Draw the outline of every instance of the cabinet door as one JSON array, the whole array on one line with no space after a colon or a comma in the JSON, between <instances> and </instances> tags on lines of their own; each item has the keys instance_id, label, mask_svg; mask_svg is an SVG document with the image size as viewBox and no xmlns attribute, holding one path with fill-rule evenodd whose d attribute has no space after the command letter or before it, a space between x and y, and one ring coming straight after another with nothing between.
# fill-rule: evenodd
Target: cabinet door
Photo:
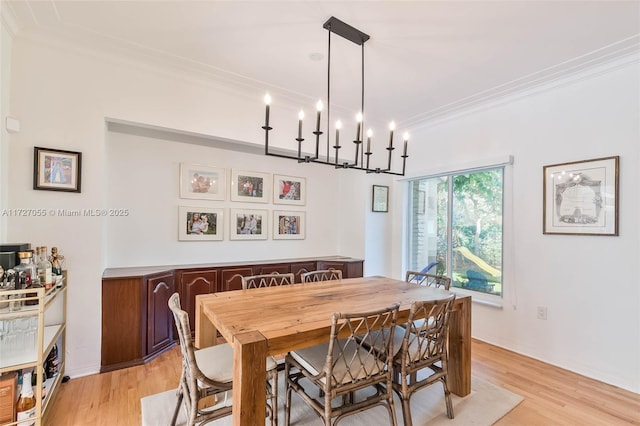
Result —
<instances>
[{"instance_id":1,"label":"cabinet door","mask_svg":"<svg viewBox=\"0 0 640 426\"><path fill-rule=\"evenodd\" d=\"M323 261L319 260L317 263L319 270L328 269L332 268L337 270L341 270L343 274L343 278L355 278L363 276L363 261Z\"/></svg>"},{"instance_id":2,"label":"cabinet door","mask_svg":"<svg viewBox=\"0 0 640 426\"><path fill-rule=\"evenodd\" d=\"M168 306L168 301L170 297L175 291L175 281L173 271L172 273L149 277L147 280L147 351L146 356L150 356L173 343L173 316Z\"/></svg>"},{"instance_id":3,"label":"cabinet door","mask_svg":"<svg viewBox=\"0 0 640 426\"><path fill-rule=\"evenodd\" d=\"M310 272L316 270L316 262L302 262L300 263L295 263L291 264L291 271L295 277L295 282L299 283L302 282L301 275L304 273Z\"/></svg>"},{"instance_id":4,"label":"cabinet door","mask_svg":"<svg viewBox=\"0 0 640 426\"><path fill-rule=\"evenodd\" d=\"M198 271L183 271L178 274L178 279L180 296L182 309L188 313L190 325L194 334L195 331L195 299L196 295L214 293L216 288L218 270L200 270Z\"/></svg>"},{"instance_id":5,"label":"cabinet door","mask_svg":"<svg viewBox=\"0 0 640 426\"><path fill-rule=\"evenodd\" d=\"M146 346L146 342L143 337L146 330L144 306L146 301L144 283L140 277L130 278L102 279L102 328L101 351L101 373L142 363Z\"/></svg>"},{"instance_id":6,"label":"cabinet door","mask_svg":"<svg viewBox=\"0 0 640 426\"><path fill-rule=\"evenodd\" d=\"M242 289L242 285L241 276L249 276L254 275L252 267L243 267L241 268L237 268L223 269L221 272L221 286L219 291L225 291L238 290Z\"/></svg>"}]
</instances>

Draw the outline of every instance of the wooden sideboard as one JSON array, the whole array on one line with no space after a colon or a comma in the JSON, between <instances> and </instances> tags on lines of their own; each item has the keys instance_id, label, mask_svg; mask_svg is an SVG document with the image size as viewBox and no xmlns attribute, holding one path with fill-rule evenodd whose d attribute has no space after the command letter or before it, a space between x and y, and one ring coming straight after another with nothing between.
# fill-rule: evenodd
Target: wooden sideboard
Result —
<instances>
[{"instance_id":1,"label":"wooden sideboard","mask_svg":"<svg viewBox=\"0 0 640 426\"><path fill-rule=\"evenodd\" d=\"M180 295L182 308L188 312L193 331L195 324L195 295L242 289L241 276L245 276L277 272L294 274L298 283L302 273L314 270L332 268L341 270L344 278L363 277L363 260L337 256L325 257L275 260L247 263L214 263L210 264L120 268L109 268L104 271L102 281L102 326L101 373L142 364L175 345L173 318L167 305L169 297L177 290Z\"/></svg>"}]
</instances>

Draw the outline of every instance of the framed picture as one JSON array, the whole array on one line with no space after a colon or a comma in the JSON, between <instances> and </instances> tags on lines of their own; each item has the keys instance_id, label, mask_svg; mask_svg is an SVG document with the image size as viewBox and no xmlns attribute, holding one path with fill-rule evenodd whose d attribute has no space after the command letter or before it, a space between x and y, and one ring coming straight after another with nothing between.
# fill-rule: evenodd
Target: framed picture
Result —
<instances>
[{"instance_id":1,"label":"framed picture","mask_svg":"<svg viewBox=\"0 0 640 426\"><path fill-rule=\"evenodd\" d=\"M223 209L198 206L179 206L179 241L200 241L223 240L224 230L224 218Z\"/></svg>"},{"instance_id":2,"label":"framed picture","mask_svg":"<svg viewBox=\"0 0 640 426\"><path fill-rule=\"evenodd\" d=\"M267 239L268 233L268 210L231 209L230 216L230 240L262 240Z\"/></svg>"},{"instance_id":3,"label":"framed picture","mask_svg":"<svg viewBox=\"0 0 640 426\"><path fill-rule=\"evenodd\" d=\"M278 175L274 175L273 180L273 204L300 205L305 205L306 191L306 178Z\"/></svg>"},{"instance_id":4,"label":"framed picture","mask_svg":"<svg viewBox=\"0 0 640 426\"><path fill-rule=\"evenodd\" d=\"M389 186L373 185L372 202L372 212L388 212L388 198Z\"/></svg>"},{"instance_id":5,"label":"framed picture","mask_svg":"<svg viewBox=\"0 0 640 426\"><path fill-rule=\"evenodd\" d=\"M207 166L192 164L180 163L180 198L189 199L220 200L225 200L226 192L226 169Z\"/></svg>"},{"instance_id":6,"label":"framed picture","mask_svg":"<svg viewBox=\"0 0 640 426\"><path fill-rule=\"evenodd\" d=\"M267 173L262 173L247 171L233 169L231 179L231 200L245 202L267 203L271 189L271 175Z\"/></svg>"},{"instance_id":7,"label":"framed picture","mask_svg":"<svg viewBox=\"0 0 640 426\"><path fill-rule=\"evenodd\" d=\"M288 240L297 239L305 239L305 212L295 211L273 211L273 239L284 239Z\"/></svg>"},{"instance_id":8,"label":"framed picture","mask_svg":"<svg viewBox=\"0 0 640 426\"><path fill-rule=\"evenodd\" d=\"M543 234L595 235L618 236L618 186L619 174L618 170L619 156L543 166Z\"/></svg>"},{"instance_id":9,"label":"framed picture","mask_svg":"<svg viewBox=\"0 0 640 426\"><path fill-rule=\"evenodd\" d=\"M82 153L78 152L53 149L38 147L34 147L34 162L33 185L33 190L45 190L75 192L81 192L81 165Z\"/></svg>"}]
</instances>

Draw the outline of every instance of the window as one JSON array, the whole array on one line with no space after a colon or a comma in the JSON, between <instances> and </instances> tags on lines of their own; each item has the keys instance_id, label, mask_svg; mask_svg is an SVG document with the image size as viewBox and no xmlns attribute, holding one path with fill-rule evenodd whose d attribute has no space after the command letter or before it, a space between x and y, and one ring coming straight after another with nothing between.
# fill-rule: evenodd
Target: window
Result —
<instances>
[{"instance_id":1,"label":"window","mask_svg":"<svg viewBox=\"0 0 640 426\"><path fill-rule=\"evenodd\" d=\"M503 227L504 167L500 166L453 174L445 174L409 181L409 196L410 202L408 236L409 250L408 269L420 271L433 262L439 262L429 272L449 276L452 280L451 287L502 297L503 258Z\"/></svg>"}]
</instances>

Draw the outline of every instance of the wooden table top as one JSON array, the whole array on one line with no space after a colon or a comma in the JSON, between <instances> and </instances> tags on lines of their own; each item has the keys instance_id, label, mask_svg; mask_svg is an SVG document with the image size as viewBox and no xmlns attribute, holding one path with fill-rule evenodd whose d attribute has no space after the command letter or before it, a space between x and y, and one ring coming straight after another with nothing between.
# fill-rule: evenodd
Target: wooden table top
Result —
<instances>
[{"instance_id":1,"label":"wooden table top","mask_svg":"<svg viewBox=\"0 0 640 426\"><path fill-rule=\"evenodd\" d=\"M291 350L313 345L326 340L329 334L331 313L336 312L345 312L354 313L370 311L390 306L396 303L400 305L399 323L406 321L412 301L429 300L433 301L445 298L451 293L437 288L417 286L406 282L383 277L367 277L315 283L289 285L285 286L224 292L199 297L202 303L202 310L226 340L231 342L244 333L258 332L266 338L269 354L280 354Z\"/></svg>"}]
</instances>

